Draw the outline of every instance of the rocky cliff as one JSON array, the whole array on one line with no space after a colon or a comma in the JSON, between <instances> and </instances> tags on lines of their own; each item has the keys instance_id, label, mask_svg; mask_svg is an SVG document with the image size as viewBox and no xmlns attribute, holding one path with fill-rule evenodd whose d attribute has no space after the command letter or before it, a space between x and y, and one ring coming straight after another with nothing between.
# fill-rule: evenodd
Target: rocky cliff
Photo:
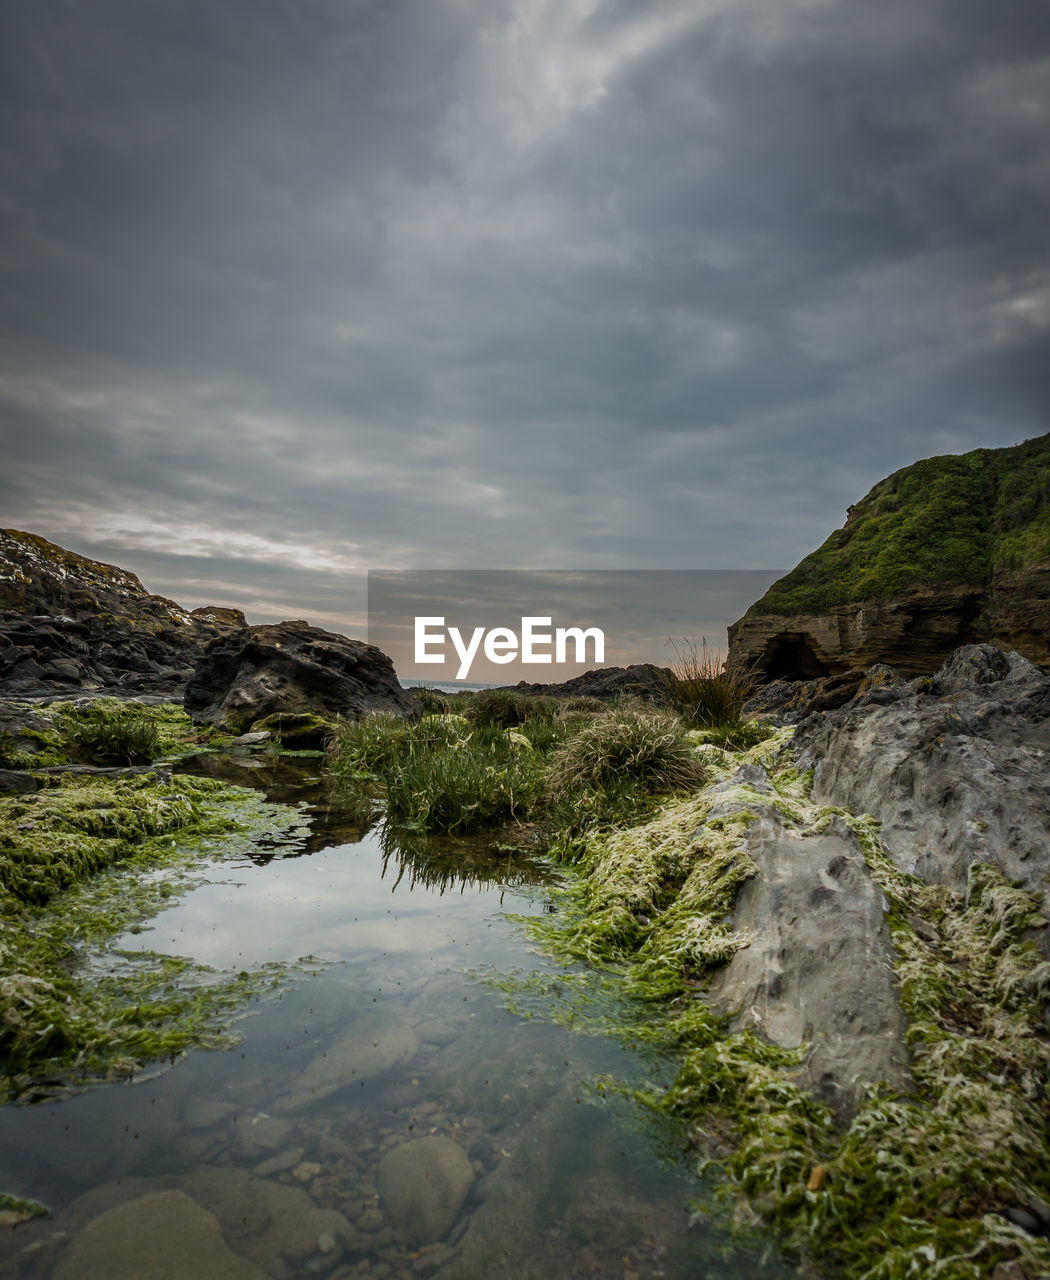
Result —
<instances>
[{"instance_id":1,"label":"rocky cliff","mask_svg":"<svg viewBox=\"0 0 1050 1280\"><path fill-rule=\"evenodd\" d=\"M375 646L312 626L300 620L240 629L214 639L205 649L186 690L184 705L197 724L209 724L240 734L256 725L287 739L280 731L282 719L301 731L311 716L356 718L376 712L409 716L419 714L415 701L399 683L391 659Z\"/></svg>"},{"instance_id":2,"label":"rocky cliff","mask_svg":"<svg viewBox=\"0 0 1050 1280\"><path fill-rule=\"evenodd\" d=\"M239 610L225 608L186 610L171 600L148 593L134 573L72 553L36 535L6 528L0 531L0 690L5 694L41 696L90 691L179 698L206 643L247 624Z\"/></svg>"},{"instance_id":3,"label":"rocky cliff","mask_svg":"<svg viewBox=\"0 0 1050 1280\"><path fill-rule=\"evenodd\" d=\"M865 668L882 661L909 675L932 673L960 645L984 641L1017 651L1044 668L1050 665L1050 438L1048 434L1015 447L924 459L887 477L848 513L846 524L757 601L729 630L730 657L755 667L764 680L807 680L856 674L850 692L854 691Z\"/></svg>"}]
</instances>

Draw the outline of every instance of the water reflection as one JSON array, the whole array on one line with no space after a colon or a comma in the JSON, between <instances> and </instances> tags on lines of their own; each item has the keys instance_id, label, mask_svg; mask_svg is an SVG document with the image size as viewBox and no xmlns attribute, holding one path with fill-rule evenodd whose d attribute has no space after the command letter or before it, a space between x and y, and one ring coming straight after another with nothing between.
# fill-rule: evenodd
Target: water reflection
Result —
<instances>
[{"instance_id":1,"label":"water reflection","mask_svg":"<svg viewBox=\"0 0 1050 1280\"><path fill-rule=\"evenodd\" d=\"M666 1078L667 1064L639 1058L612 1042L510 1015L498 994L470 976L477 969L561 972L553 961L533 953L502 910L528 915L545 909L552 872L541 860L476 841L429 839L372 828L352 843L335 799L310 760L243 762L202 756L187 767L231 782L254 776L265 793L305 803L313 825L307 846L294 856L269 855L213 865L205 882L126 944L185 954L220 967L317 954L329 967L253 1007L238 1051L191 1054L174 1069L131 1085L100 1088L56 1104L0 1110L0 1188L49 1203L55 1216L0 1237L0 1275L21 1280L136 1280L149 1276L406 1280L434 1274L439 1280L704 1280L725 1276L773 1280L791 1273L778 1258L734 1245L723 1225L691 1230L685 1202L694 1184L688 1166L660 1157L655 1123L623 1101L608 1102L587 1086L601 1074L650 1086ZM167 1271L143 1268L141 1251L163 1236Z\"/></svg>"},{"instance_id":2,"label":"water reflection","mask_svg":"<svg viewBox=\"0 0 1050 1280\"><path fill-rule=\"evenodd\" d=\"M440 836L382 824L383 801L370 784L324 777L321 758L271 755L246 751L202 754L180 760L175 771L256 789L277 802L305 805L311 832L299 848L276 851L262 846L252 858L263 866L279 854L284 857L317 852L335 845L354 845L375 831L383 854L381 875L392 880L394 889L403 884L443 893L475 891L492 886L538 886L557 883L558 872L536 851L524 844L507 845L491 836Z\"/></svg>"},{"instance_id":3,"label":"water reflection","mask_svg":"<svg viewBox=\"0 0 1050 1280\"><path fill-rule=\"evenodd\" d=\"M383 814L381 801L372 789L362 786L348 786L324 775L322 757L277 755L246 750L200 754L184 758L176 764L173 771L258 790L274 802L304 806L311 831L297 853L314 853L333 844L353 844L359 842L380 824ZM274 856L274 851L261 848L257 860L263 864Z\"/></svg>"},{"instance_id":4,"label":"water reflection","mask_svg":"<svg viewBox=\"0 0 1050 1280\"><path fill-rule=\"evenodd\" d=\"M560 876L549 862L525 848L504 846L487 837L442 837L384 827L379 834L383 877L394 876L395 889L407 878L408 888L421 887L441 894L458 889L460 893L496 886L541 886L556 884Z\"/></svg>"}]
</instances>

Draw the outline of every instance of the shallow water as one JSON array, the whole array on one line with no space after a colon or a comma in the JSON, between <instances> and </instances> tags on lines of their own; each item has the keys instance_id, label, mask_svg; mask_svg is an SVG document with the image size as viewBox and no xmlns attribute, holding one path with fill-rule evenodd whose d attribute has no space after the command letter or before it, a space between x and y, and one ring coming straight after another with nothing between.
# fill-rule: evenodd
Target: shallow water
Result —
<instances>
[{"instance_id":1,"label":"shallow water","mask_svg":"<svg viewBox=\"0 0 1050 1280\"><path fill-rule=\"evenodd\" d=\"M235 969L311 955L326 963L274 997L251 1006L237 1050L192 1053L169 1069L128 1084L99 1087L60 1101L0 1110L0 1189L49 1204L55 1217L20 1227L0 1243L0 1275L92 1280L89 1241L116 1232L106 1276L134 1280L119 1268L120 1205L130 1199L167 1208L178 1191L213 1214L232 1250L268 1276L481 1278L780 1276L790 1272L776 1257L730 1245L725 1227L708 1218L690 1228L686 1203L694 1185L677 1136L622 1099L610 1100L591 1086L602 1075L637 1083L666 1078L666 1064L641 1058L612 1042L510 1014L478 972L556 970L552 961L534 951L511 916L545 911L551 872L542 862L496 856L474 841L394 849L371 813L348 814L318 783L316 760L203 757L182 767L264 789L271 798L310 806L312 832L299 851L254 849L251 856L211 865L203 883L125 943ZM433 1195L441 1178L456 1186L434 1212L446 1218L425 1238L412 1238L422 1218L391 1207L399 1193ZM422 1138L451 1140L411 1148L408 1173L383 1160L394 1149ZM413 1178L439 1147L456 1168ZM188 1235L166 1249L191 1249Z\"/></svg>"}]
</instances>

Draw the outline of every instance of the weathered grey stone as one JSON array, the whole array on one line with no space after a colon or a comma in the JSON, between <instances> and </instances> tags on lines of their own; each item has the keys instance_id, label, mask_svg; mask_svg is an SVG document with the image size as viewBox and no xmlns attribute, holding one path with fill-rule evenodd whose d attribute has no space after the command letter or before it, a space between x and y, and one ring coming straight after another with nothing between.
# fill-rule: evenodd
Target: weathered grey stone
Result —
<instances>
[{"instance_id":1,"label":"weathered grey stone","mask_svg":"<svg viewBox=\"0 0 1050 1280\"><path fill-rule=\"evenodd\" d=\"M133 573L72 553L38 536L15 530L0 530L0 686L4 693L46 696L91 689L106 689L125 697L134 694L180 699L193 665L208 640L245 623L236 609L189 613L174 602L149 593Z\"/></svg>"},{"instance_id":2,"label":"weathered grey stone","mask_svg":"<svg viewBox=\"0 0 1050 1280\"><path fill-rule=\"evenodd\" d=\"M461 1210L476 1176L466 1154L453 1139L437 1134L405 1143L391 1150L380 1163L377 1175L377 1184L389 1217L407 1245L416 1248L442 1240L448 1233Z\"/></svg>"},{"instance_id":3,"label":"weathered grey stone","mask_svg":"<svg viewBox=\"0 0 1050 1280\"><path fill-rule=\"evenodd\" d=\"M40 780L23 771L0 768L0 793L11 794L27 794L39 790L42 784Z\"/></svg>"},{"instance_id":4,"label":"weathered grey stone","mask_svg":"<svg viewBox=\"0 0 1050 1280\"><path fill-rule=\"evenodd\" d=\"M882 843L901 868L926 880L965 890L969 866L976 860L993 863L1005 876L1043 897L1044 914L1050 913L1050 779L1046 765L1050 751L1050 679L1022 657L982 645L961 648L931 679L912 682L906 694L889 705L872 704L863 692L840 710L803 721L795 737L801 765L814 767L814 798L877 816L882 824ZM1050 955L1050 930L1043 930L1043 945Z\"/></svg>"},{"instance_id":5,"label":"weathered grey stone","mask_svg":"<svg viewBox=\"0 0 1050 1280\"><path fill-rule=\"evenodd\" d=\"M540 695L564 698L586 697L609 701L626 696L664 706L669 700L669 690L672 673L670 669L649 663L641 663L622 667L604 667L590 670L563 682L552 684L532 683L525 681L506 688L529 695Z\"/></svg>"},{"instance_id":6,"label":"weathered grey stone","mask_svg":"<svg viewBox=\"0 0 1050 1280\"><path fill-rule=\"evenodd\" d=\"M903 1047L904 1020L891 967L892 943L884 919L885 899L873 880L858 841L843 823L823 834L802 836L787 830L774 810L768 809L748 830L745 849L759 871L738 892L733 927L751 940L716 977L711 988L712 997L735 1013L737 1025L758 1028L771 1042L789 1049L810 1041L812 1047L800 1080L845 1118L861 1098L861 1085L885 1081L900 1087L909 1084L907 1055Z\"/></svg>"},{"instance_id":7,"label":"weathered grey stone","mask_svg":"<svg viewBox=\"0 0 1050 1280\"><path fill-rule=\"evenodd\" d=\"M180 1190L157 1191L104 1212L89 1223L74 1240L55 1274L56 1280L111 1280L119 1275L144 1280L265 1280L266 1273L228 1248L216 1218Z\"/></svg>"}]
</instances>

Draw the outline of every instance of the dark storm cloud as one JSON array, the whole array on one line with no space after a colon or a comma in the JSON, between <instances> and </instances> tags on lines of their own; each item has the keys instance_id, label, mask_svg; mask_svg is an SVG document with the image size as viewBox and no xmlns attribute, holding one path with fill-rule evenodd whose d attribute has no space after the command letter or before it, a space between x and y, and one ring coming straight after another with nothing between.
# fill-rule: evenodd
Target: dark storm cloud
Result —
<instances>
[{"instance_id":1,"label":"dark storm cloud","mask_svg":"<svg viewBox=\"0 0 1050 1280\"><path fill-rule=\"evenodd\" d=\"M215 5L117 0L86 6L39 0L0 14L0 404L7 464L0 478L3 520L140 570L148 584L192 603L230 599L261 617L293 612L354 625L364 603L357 570L400 565L765 566L793 562L841 522L844 508L885 473L926 454L1013 442L1048 429L1050 16L1041 5L924 0L708 0L640 6L595 0L402 3L256 0Z\"/></svg>"}]
</instances>

